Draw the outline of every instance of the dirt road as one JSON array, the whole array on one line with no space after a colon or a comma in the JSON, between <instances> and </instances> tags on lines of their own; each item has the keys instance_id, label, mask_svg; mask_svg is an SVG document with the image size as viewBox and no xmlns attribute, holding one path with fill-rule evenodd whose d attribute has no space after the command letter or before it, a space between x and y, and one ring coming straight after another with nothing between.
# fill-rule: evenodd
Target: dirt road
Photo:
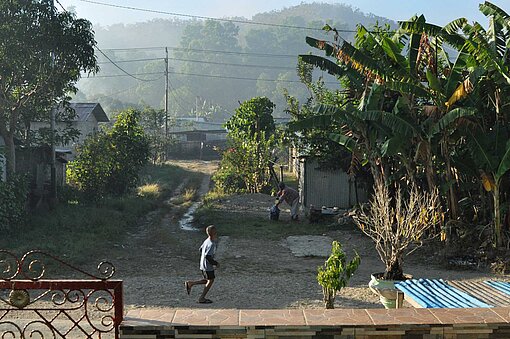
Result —
<instances>
[{"instance_id":1,"label":"dirt road","mask_svg":"<svg viewBox=\"0 0 510 339\"><path fill-rule=\"evenodd\" d=\"M191 296L186 295L183 283L186 279L201 278L198 268L199 248L206 235L200 230L187 231L180 228L178 219L170 212L160 224L142 223L137 233L131 235L116 254L117 278L125 280L125 302L127 310L132 306L194 308L198 307L211 308L322 308L320 287L316 281L317 266L323 263L325 258L312 256L297 257L296 247L318 248L332 239L340 240L348 254L355 248L362 257L362 264L350 283L350 287L344 289L336 299L336 307L361 308L381 308L377 297L370 292L367 285L371 273L381 271L383 267L370 240L353 227L337 228L320 237L271 240L260 240L220 237L217 259L222 263L217 272L217 279L208 296L215 303L204 305L196 303L202 287L194 289ZM418 255L406 262L407 272L417 277L452 279L482 279L488 275L482 272L444 269L430 264L428 258L422 258ZM259 194L237 196L228 200L229 208L244 211L238 215L241 224L245 213L255 213L267 218L266 210L274 198ZM205 184L217 164L208 162L180 162L180 166L203 172Z\"/></svg>"}]
</instances>

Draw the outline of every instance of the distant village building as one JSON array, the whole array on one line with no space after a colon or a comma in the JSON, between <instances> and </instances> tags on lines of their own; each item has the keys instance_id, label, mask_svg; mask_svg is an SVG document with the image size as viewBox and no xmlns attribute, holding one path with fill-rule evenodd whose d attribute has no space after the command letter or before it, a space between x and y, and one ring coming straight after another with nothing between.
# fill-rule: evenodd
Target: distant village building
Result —
<instances>
[{"instance_id":1,"label":"distant village building","mask_svg":"<svg viewBox=\"0 0 510 339\"><path fill-rule=\"evenodd\" d=\"M86 138L90 135L92 135L98 132L100 123L107 123L110 121L105 112L99 103L71 103L70 107L76 114L74 119L70 121L56 121L56 130L63 130L70 127L79 131L78 138L69 144L64 144L56 145L61 149L70 151L69 159L73 159L76 154L76 147L83 144ZM49 128L49 123L45 121L46 122L31 122L31 130L36 131L40 130L42 128ZM58 109L63 110L63 107Z\"/></svg>"},{"instance_id":2,"label":"distant village building","mask_svg":"<svg viewBox=\"0 0 510 339\"><path fill-rule=\"evenodd\" d=\"M208 158L215 158L219 157L219 150L226 145L227 132L222 123L206 121L203 117L179 117L175 119L173 126L169 128L169 135L173 136L178 141L168 150L168 156L172 157L195 158L199 159Z\"/></svg>"},{"instance_id":3,"label":"distant village building","mask_svg":"<svg viewBox=\"0 0 510 339\"><path fill-rule=\"evenodd\" d=\"M80 134L76 140L70 144L55 146L56 172L56 182L57 186L63 186L66 180L65 175L67 162L75 157L76 153L76 146L83 144L86 137L99 131L99 123L105 123L110 121L99 103L73 103L69 105L76 113L75 118L71 121L56 121L55 130L62 130L71 127L79 131ZM30 178L30 205L34 207L38 206L45 198L49 194L51 171L52 151L50 145L42 145L27 147L23 147L18 143L16 150L16 172L29 174ZM31 122L31 131L38 131L43 128L50 128L50 123L46 122ZM5 167L0 159L0 170ZM0 148L4 140L0 137Z\"/></svg>"}]
</instances>

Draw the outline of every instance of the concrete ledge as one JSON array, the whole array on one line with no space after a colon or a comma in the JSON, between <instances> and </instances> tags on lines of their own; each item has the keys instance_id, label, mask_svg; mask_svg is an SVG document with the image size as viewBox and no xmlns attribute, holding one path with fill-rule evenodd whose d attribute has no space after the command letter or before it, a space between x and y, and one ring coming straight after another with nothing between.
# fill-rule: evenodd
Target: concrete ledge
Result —
<instances>
[{"instance_id":1,"label":"concrete ledge","mask_svg":"<svg viewBox=\"0 0 510 339\"><path fill-rule=\"evenodd\" d=\"M415 339L424 338L472 339L479 338L510 338L510 308L429 309L406 308L393 310L379 309L337 309L333 310L301 309L262 310L204 309L137 309L129 311L120 327L121 333L120 338L156 339L181 338L255 339L260 338L310 338L333 339L356 338L366 339L371 338L390 339L411 338Z\"/></svg>"}]
</instances>

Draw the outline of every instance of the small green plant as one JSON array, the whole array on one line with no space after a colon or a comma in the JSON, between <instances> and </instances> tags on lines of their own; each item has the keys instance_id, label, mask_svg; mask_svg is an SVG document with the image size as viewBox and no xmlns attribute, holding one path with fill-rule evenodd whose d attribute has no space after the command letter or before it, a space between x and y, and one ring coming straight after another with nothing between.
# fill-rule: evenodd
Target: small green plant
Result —
<instances>
[{"instance_id":1,"label":"small green plant","mask_svg":"<svg viewBox=\"0 0 510 339\"><path fill-rule=\"evenodd\" d=\"M324 266L319 266L318 269L317 279L322 288L324 299L326 309L333 309L336 293L346 286L348 282L360 264L361 260L357 252L356 253L354 258L347 264L346 256L339 241L333 241L332 246L331 254L324 264Z\"/></svg>"}]
</instances>

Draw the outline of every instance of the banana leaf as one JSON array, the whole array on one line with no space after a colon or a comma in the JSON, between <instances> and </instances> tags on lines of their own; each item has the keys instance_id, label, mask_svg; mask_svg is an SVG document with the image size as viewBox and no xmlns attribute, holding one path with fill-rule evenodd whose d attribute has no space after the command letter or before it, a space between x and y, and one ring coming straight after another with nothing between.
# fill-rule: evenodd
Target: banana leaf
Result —
<instances>
[{"instance_id":1,"label":"banana leaf","mask_svg":"<svg viewBox=\"0 0 510 339\"><path fill-rule=\"evenodd\" d=\"M480 12L481 11L485 16L490 17L491 17L497 22L501 25L507 27L508 30L510 27L510 16L503 10L497 6L487 1L483 2L485 3L479 5Z\"/></svg>"},{"instance_id":2,"label":"banana leaf","mask_svg":"<svg viewBox=\"0 0 510 339\"><path fill-rule=\"evenodd\" d=\"M325 71L334 76L340 77L345 75L346 73L345 69L340 66L334 62L330 60L320 56L312 55L299 55L299 58L304 62L319 68L324 71Z\"/></svg>"},{"instance_id":3,"label":"banana leaf","mask_svg":"<svg viewBox=\"0 0 510 339\"><path fill-rule=\"evenodd\" d=\"M402 93L402 95L406 95L412 94L418 97L426 98L430 98L431 94L424 88L420 85L409 82L389 81L385 83L386 87L395 91Z\"/></svg>"},{"instance_id":4,"label":"banana leaf","mask_svg":"<svg viewBox=\"0 0 510 339\"><path fill-rule=\"evenodd\" d=\"M407 144L408 139L407 138L403 138L400 136L395 136L385 141L381 147L381 151L383 156L392 156L397 154L402 150L402 146Z\"/></svg>"},{"instance_id":5,"label":"banana leaf","mask_svg":"<svg viewBox=\"0 0 510 339\"><path fill-rule=\"evenodd\" d=\"M331 56L335 53L335 48L323 40L319 40L311 37L306 37L305 42L312 47L323 50L325 51L327 56Z\"/></svg>"},{"instance_id":6,"label":"banana leaf","mask_svg":"<svg viewBox=\"0 0 510 339\"><path fill-rule=\"evenodd\" d=\"M474 162L482 169L492 172L496 172L499 166L499 163L493 154L491 154L491 149L493 145L488 141L486 135L480 134L475 135L472 131L468 130L468 145Z\"/></svg>"},{"instance_id":7,"label":"banana leaf","mask_svg":"<svg viewBox=\"0 0 510 339\"><path fill-rule=\"evenodd\" d=\"M380 111L364 111L356 114L362 119L370 121L375 121L380 123L388 128L395 134L406 136L411 136L419 133L419 131L415 128L414 124L408 121L402 117L390 112Z\"/></svg>"},{"instance_id":8,"label":"banana leaf","mask_svg":"<svg viewBox=\"0 0 510 339\"><path fill-rule=\"evenodd\" d=\"M506 152L501 160L496 173L495 175L495 179L498 180L502 178L505 173L510 169L510 147L507 146Z\"/></svg>"},{"instance_id":9,"label":"banana leaf","mask_svg":"<svg viewBox=\"0 0 510 339\"><path fill-rule=\"evenodd\" d=\"M352 138L342 134L334 133L329 133L329 138L333 141L343 146L351 152L354 153L357 148L357 144L356 140Z\"/></svg>"},{"instance_id":10,"label":"banana leaf","mask_svg":"<svg viewBox=\"0 0 510 339\"><path fill-rule=\"evenodd\" d=\"M329 114L322 114L318 115L298 120L299 121L293 121L288 124L289 130L294 132L299 131L311 129L313 128L328 127L337 122L338 119L333 115Z\"/></svg>"},{"instance_id":11,"label":"banana leaf","mask_svg":"<svg viewBox=\"0 0 510 339\"><path fill-rule=\"evenodd\" d=\"M447 113L433 125L430 131L430 136L441 132L451 127L453 123L457 121L458 119L463 118L470 116L474 116L478 111L474 108L468 107L466 108L456 108L452 110Z\"/></svg>"}]
</instances>

